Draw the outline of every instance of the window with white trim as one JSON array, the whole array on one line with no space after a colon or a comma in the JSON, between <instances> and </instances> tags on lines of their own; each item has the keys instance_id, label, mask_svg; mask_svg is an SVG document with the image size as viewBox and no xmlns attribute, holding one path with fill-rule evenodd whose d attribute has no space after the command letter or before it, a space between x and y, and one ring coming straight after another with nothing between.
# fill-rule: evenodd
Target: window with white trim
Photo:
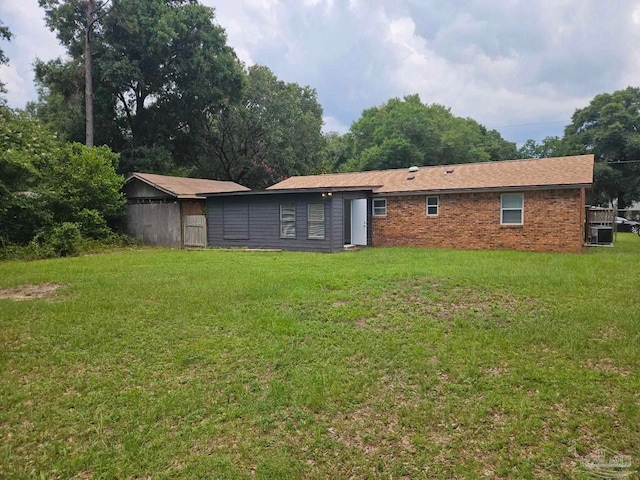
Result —
<instances>
[{"instance_id":1,"label":"window with white trim","mask_svg":"<svg viewBox=\"0 0 640 480\"><path fill-rule=\"evenodd\" d=\"M308 216L307 220L308 224L308 239L325 239L325 207L324 203L318 203L316 204L308 204Z\"/></svg>"},{"instance_id":2,"label":"window with white trim","mask_svg":"<svg viewBox=\"0 0 640 480\"><path fill-rule=\"evenodd\" d=\"M506 225L523 225L523 217L524 197L523 193L510 193L508 194L501 194L501 224Z\"/></svg>"},{"instance_id":3,"label":"window with white trim","mask_svg":"<svg viewBox=\"0 0 640 480\"><path fill-rule=\"evenodd\" d=\"M387 212L387 199L385 198L376 198L378 199L373 199L373 216L386 216Z\"/></svg>"},{"instance_id":4,"label":"window with white trim","mask_svg":"<svg viewBox=\"0 0 640 480\"><path fill-rule=\"evenodd\" d=\"M427 196L426 199L426 215L429 216L437 216L439 213L439 197L437 196Z\"/></svg>"},{"instance_id":5,"label":"window with white trim","mask_svg":"<svg viewBox=\"0 0 640 480\"><path fill-rule=\"evenodd\" d=\"M280 238L296 238L296 204L280 204Z\"/></svg>"}]
</instances>

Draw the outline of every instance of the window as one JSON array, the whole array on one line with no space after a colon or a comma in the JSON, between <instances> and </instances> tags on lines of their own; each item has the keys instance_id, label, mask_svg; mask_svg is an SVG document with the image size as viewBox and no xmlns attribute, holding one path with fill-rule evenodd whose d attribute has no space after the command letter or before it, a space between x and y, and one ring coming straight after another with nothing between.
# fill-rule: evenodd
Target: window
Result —
<instances>
[{"instance_id":1,"label":"window","mask_svg":"<svg viewBox=\"0 0 640 480\"><path fill-rule=\"evenodd\" d=\"M387 201L386 197L381 199L373 199L373 216L386 216L387 212Z\"/></svg>"},{"instance_id":2,"label":"window","mask_svg":"<svg viewBox=\"0 0 640 480\"><path fill-rule=\"evenodd\" d=\"M427 216L437 216L439 212L439 197L437 196L430 196L426 197L426 212Z\"/></svg>"},{"instance_id":3,"label":"window","mask_svg":"<svg viewBox=\"0 0 640 480\"><path fill-rule=\"evenodd\" d=\"M524 201L522 193L515 193L511 194L501 194L501 224L508 224L523 225L523 205Z\"/></svg>"},{"instance_id":4,"label":"window","mask_svg":"<svg viewBox=\"0 0 640 480\"><path fill-rule=\"evenodd\" d=\"M296 238L296 213L295 204L280 204L280 238Z\"/></svg>"},{"instance_id":5,"label":"window","mask_svg":"<svg viewBox=\"0 0 640 480\"><path fill-rule=\"evenodd\" d=\"M323 203L317 204L308 204L308 239L325 239L325 207Z\"/></svg>"}]
</instances>

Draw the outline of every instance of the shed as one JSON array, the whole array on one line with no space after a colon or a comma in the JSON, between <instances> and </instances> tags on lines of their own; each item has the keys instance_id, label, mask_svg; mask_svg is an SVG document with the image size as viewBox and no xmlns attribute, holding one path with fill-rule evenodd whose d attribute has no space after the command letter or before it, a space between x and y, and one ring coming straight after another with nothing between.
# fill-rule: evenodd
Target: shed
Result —
<instances>
[{"instance_id":1,"label":"shed","mask_svg":"<svg viewBox=\"0 0 640 480\"><path fill-rule=\"evenodd\" d=\"M197 192L209 192L222 193L248 191L248 188L233 182L194 178L178 177L136 172L128 175L123 188L127 201L124 229L126 233L142 240L145 244L177 248L206 246L206 199Z\"/></svg>"}]
</instances>

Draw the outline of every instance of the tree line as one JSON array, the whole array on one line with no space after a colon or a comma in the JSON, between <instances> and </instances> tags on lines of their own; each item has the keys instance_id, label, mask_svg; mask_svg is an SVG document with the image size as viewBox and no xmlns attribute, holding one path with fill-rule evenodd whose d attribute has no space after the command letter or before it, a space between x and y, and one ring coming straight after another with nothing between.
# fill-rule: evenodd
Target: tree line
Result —
<instances>
[{"instance_id":1,"label":"tree line","mask_svg":"<svg viewBox=\"0 0 640 480\"><path fill-rule=\"evenodd\" d=\"M66 48L68 57L45 62L37 59L34 66L38 100L27 105L25 111L12 110L0 99L0 147L4 153L0 161L0 245L24 244L61 235L59 226L65 224L65 235L99 237L116 228L125 208L120 189L125 174L134 171L230 180L258 190L293 175L542 157L587 153L597 154L595 198L604 203L616 197L620 206L640 198L639 164L629 162L640 158L640 137L637 131L640 91L634 88L596 96L589 106L576 111L563 136L527 142L520 148L473 119L457 117L446 106L424 103L417 94L395 99L365 110L345 134L322 133L323 111L314 88L280 80L267 66L244 66L227 43L225 31L216 21L214 10L193 0L39 0L48 26ZM0 22L0 40L11 40L11 31ZM0 64L9 61L0 48ZM92 188L106 193L99 200Z\"/></svg>"},{"instance_id":2,"label":"tree line","mask_svg":"<svg viewBox=\"0 0 640 480\"><path fill-rule=\"evenodd\" d=\"M615 92L596 95L588 106L576 110L569 124L565 127L563 136L548 137L540 142L529 140L520 148L519 155L524 158L539 158L594 153L596 160L594 174L593 203L605 205L617 200L618 209L623 209L640 199L640 88L630 87Z\"/></svg>"}]
</instances>

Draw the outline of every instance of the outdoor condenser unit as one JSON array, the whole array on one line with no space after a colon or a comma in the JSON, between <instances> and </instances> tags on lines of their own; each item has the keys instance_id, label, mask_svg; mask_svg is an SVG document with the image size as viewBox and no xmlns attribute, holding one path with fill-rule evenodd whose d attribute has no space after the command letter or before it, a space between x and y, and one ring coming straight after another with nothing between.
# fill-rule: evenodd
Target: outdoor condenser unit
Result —
<instances>
[{"instance_id":1,"label":"outdoor condenser unit","mask_svg":"<svg viewBox=\"0 0 640 480\"><path fill-rule=\"evenodd\" d=\"M592 243L601 244L611 244L613 241L613 227L605 227L601 226L599 227L592 227L591 230Z\"/></svg>"}]
</instances>

